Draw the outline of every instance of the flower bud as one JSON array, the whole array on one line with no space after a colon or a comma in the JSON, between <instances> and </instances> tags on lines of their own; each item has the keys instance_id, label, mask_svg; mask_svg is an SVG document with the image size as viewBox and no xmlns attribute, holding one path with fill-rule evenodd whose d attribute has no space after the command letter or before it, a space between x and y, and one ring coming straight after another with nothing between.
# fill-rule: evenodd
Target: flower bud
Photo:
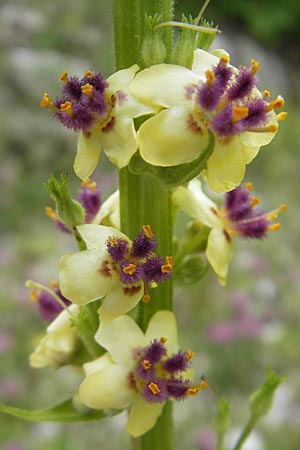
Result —
<instances>
[{"instance_id":1,"label":"flower bud","mask_svg":"<svg viewBox=\"0 0 300 450\"><path fill-rule=\"evenodd\" d=\"M272 406L273 400L274 395L276 390L281 383L285 381L285 376L278 376L273 372L272 368L268 368L266 378L264 382L259 389L256 390L250 397L249 401L251 410L254 417L259 418L266 415L269 411Z\"/></svg>"},{"instance_id":2,"label":"flower bud","mask_svg":"<svg viewBox=\"0 0 300 450\"><path fill-rule=\"evenodd\" d=\"M85 219L85 212L81 204L71 198L68 188L68 175L63 173L57 181L54 176L50 177L47 184L47 188L56 203L57 209L57 213L59 220L72 230L77 226L83 224Z\"/></svg>"}]
</instances>

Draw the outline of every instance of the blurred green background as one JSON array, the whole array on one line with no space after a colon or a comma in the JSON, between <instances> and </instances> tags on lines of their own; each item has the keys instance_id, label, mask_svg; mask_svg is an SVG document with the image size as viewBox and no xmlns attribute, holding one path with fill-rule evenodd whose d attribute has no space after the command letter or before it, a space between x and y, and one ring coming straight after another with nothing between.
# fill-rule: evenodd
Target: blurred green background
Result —
<instances>
[{"instance_id":1,"label":"blurred green background","mask_svg":"<svg viewBox=\"0 0 300 450\"><path fill-rule=\"evenodd\" d=\"M247 171L246 181L252 181L265 209L272 209L285 201L289 210L280 217L282 228L262 242L237 242L226 290L220 286L212 272L200 283L185 290L179 287L176 292L175 306L180 323L182 348L191 348L197 353L196 370L207 378L221 396L230 399L233 424L227 445L247 418L247 395L264 380L266 366L272 365L274 370L287 376L287 382L278 390L273 410L261 423L245 450L300 450L300 399L299 362L300 320L299 293L300 265L298 255L300 246L299 231L299 172L300 112L298 106L300 96L299 71L300 3L295 0L212 0L204 17L218 23L223 33L214 43L214 47L223 47L230 51L234 65L248 64L253 57L261 62L260 88L271 89L274 98L279 92L285 96L288 119L281 123L278 135L270 145L262 150ZM70 172L72 192L76 194L80 184L71 171L77 136L59 126L48 112L38 107L42 92L47 91L52 98L58 95L60 86L58 77L63 69L80 76L88 67L108 75L114 71L114 59L111 2L103 0L51 0L2 0L0 7L0 96L1 100L0 123L1 235L0 258L1 271L0 312L0 400L11 405L29 408L43 407L59 401L71 394L80 381L80 376L69 368L37 370L29 367L28 358L46 327L23 285L29 277L46 284L57 277L57 261L62 254L73 249L72 239L59 233L42 210L52 203L43 185L51 172L56 175L64 171ZM0 450L93 450L127 449L129 440L123 431L124 415L98 423L79 425L49 424L31 424L0 415ZM216 409L216 399L209 389L189 402L175 405L176 435L176 449L214 450L211 419ZM100 184L104 199L116 187L116 174L113 167L103 158L101 168L94 178ZM181 12L196 16L202 4L193 0L177 1L176 12L178 19Z\"/></svg>"}]
</instances>

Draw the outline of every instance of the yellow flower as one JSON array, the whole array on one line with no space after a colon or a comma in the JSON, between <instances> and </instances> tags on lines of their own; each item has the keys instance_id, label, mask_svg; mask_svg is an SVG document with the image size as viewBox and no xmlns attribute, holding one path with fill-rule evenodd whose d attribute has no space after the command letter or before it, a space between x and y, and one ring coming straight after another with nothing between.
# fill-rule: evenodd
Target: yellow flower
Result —
<instances>
[{"instance_id":1,"label":"yellow flower","mask_svg":"<svg viewBox=\"0 0 300 450\"><path fill-rule=\"evenodd\" d=\"M239 185L244 176L245 167L257 154L261 146L268 144L274 137L278 126L277 117L273 110L283 106L283 100L280 96L273 102L267 102L268 91L262 93L256 88L257 82L255 74L259 67L257 62L253 60L250 68L242 67L238 69L228 64L229 59L228 54L223 51L217 51L218 57L199 49L194 52L194 62L191 70L181 66L166 64L155 65L138 73L130 85L131 93L142 102L160 108L160 112L144 122L138 132L138 139L141 156L146 161L155 166L173 166L192 161L206 149L210 130L215 135L216 141L215 148L207 163L206 177L211 189L217 192L228 191Z\"/></svg>"},{"instance_id":2,"label":"yellow flower","mask_svg":"<svg viewBox=\"0 0 300 450\"><path fill-rule=\"evenodd\" d=\"M144 334L134 320L128 316L122 316L110 322L105 322L101 324L95 338L98 343L108 350L105 354L93 362L84 365L86 376L79 389L79 399L90 408L97 409L130 409L126 427L127 431L134 437L141 436L153 427L161 413L167 399L180 400L196 394L202 386L192 386L191 381L192 374L189 368L191 359L193 355L192 351L184 352L178 352L177 326L174 314L168 311L158 311L152 317Z\"/></svg>"}]
</instances>

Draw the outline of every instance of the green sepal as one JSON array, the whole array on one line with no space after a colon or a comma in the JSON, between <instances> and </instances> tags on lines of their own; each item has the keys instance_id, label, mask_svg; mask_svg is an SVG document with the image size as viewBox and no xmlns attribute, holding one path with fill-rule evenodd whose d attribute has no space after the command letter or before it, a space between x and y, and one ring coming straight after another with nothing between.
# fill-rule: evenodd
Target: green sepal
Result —
<instances>
[{"instance_id":1,"label":"green sepal","mask_svg":"<svg viewBox=\"0 0 300 450\"><path fill-rule=\"evenodd\" d=\"M55 201L56 205L58 218L72 231L76 226L83 224L85 219L85 213L84 209L80 203L72 199L68 189L68 174L64 173L65 174L61 174L58 181L54 176L50 176L50 177L46 186L51 195Z\"/></svg>"},{"instance_id":2,"label":"green sepal","mask_svg":"<svg viewBox=\"0 0 300 450\"><path fill-rule=\"evenodd\" d=\"M163 30L154 28L156 25L162 21L161 17L157 14L153 17L145 15L145 35L142 46L142 56L145 67L165 62L167 51L165 45L163 41Z\"/></svg>"},{"instance_id":3,"label":"green sepal","mask_svg":"<svg viewBox=\"0 0 300 450\"><path fill-rule=\"evenodd\" d=\"M174 282L179 285L189 285L194 284L200 281L204 276L208 270L209 266L205 261L201 255L187 255L182 261L178 268L174 263L173 276Z\"/></svg>"},{"instance_id":4,"label":"green sepal","mask_svg":"<svg viewBox=\"0 0 300 450\"><path fill-rule=\"evenodd\" d=\"M207 161L214 149L215 139L213 134L209 131L209 140L206 148L200 152L199 157L188 163L185 163L174 166L163 167L150 165L143 160L138 151L134 154L129 163L129 171L136 175L149 174L160 180L162 186L168 189L174 188L188 182L199 175L204 168L206 168Z\"/></svg>"},{"instance_id":5,"label":"green sepal","mask_svg":"<svg viewBox=\"0 0 300 450\"><path fill-rule=\"evenodd\" d=\"M199 48L204 50L207 51L209 50L214 40L216 35L214 34L209 33L205 33L204 31L199 32L199 33L196 45L196 48ZM214 25L213 21L209 23L209 22L204 19L202 19L200 25L209 28L213 28L217 29L219 27Z\"/></svg>"},{"instance_id":6,"label":"green sepal","mask_svg":"<svg viewBox=\"0 0 300 450\"><path fill-rule=\"evenodd\" d=\"M96 301L83 306L80 310L79 314L75 324L77 331L90 357L94 359L102 355L105 351L95 340L95 335L99 327L99 316L97 312L99 308L100 301Z\"/></svg>"},{"instance_id":7,"label":"green sepal","mask_svg":"<svg viewBox=\"0 0 300 450\"><path fill-rule=\"evenodd\" d=\"M196 47L196 39L197 31L185 28L181 28L177 43L173 49L171 54L170 63L184 66L190 69L192 66L194 51ZM197 23L197 19L193 19L190 15L187 19L183 14L181 23L196 25Z\"/></svg>"},{"instance_id":8,"label":"green sepal","mask_svg":"<svg viewBox=\"0 0 300 450\"><path fill-rule=\"evenodd\" d=\"M276 375L270 366L267 370L266 378L263 384L255 391L251 395L249 399L250 408L253 416L259 418L267 414L272 407L273 399L276 390L286 379L286 377Z\"/></svg>"},{"instance_id":9,"label":"green sepal","mask_svg":"<svg viewBox=\"0 0 300 450\"><path fill-rule=\"evenodd\" d=\"M118 414L120 411L108 412L91 410L91 409L78 410L75 406L72 397L52 407L46 408L45 409L29 410L11 407L0 403L0 412L28 421L35 422L65 422L63 423L82 422L100 420L112 415Z\"/></svg>"}]
</instances>

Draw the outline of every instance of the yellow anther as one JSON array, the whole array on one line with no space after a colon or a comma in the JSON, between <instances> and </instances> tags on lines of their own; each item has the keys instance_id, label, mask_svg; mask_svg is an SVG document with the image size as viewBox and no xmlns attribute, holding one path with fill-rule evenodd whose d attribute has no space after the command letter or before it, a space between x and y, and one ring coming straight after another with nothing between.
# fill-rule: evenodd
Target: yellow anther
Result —
<instances>
[{"instance_id":1,"label":"yellow anther","mask_svg":"<svg viewBox=\"0 0 300 450\"><path fill-rule=\"evenodd\" d=\"M229 61L229 57L228 57L224 55L224 57L223 55L220 59L221 64L226 65L227 65Z\"/></svg>"},{"instance_id":2,"label":"yellow anther","mask_svg":"<svg viewBox=\"0 0 300 450\"><path fill-rule=\"evenodd\" d=\"M91 84L87 83L81 87L81 89L82 93L88 96L89 97L93 96L92 95L92 91L93 87Z\"/></svg>"},{"instance_id":3,"label":"yellow anther","mask_svg":"<svg viewBox=\"0 0 300 450\"><path fill-rule=\"evenodd\" d=\"M115 247L118 243L118 238L114 236L112 236L108 238L107 241L112 247Z\"/></svg>"},{"instance_id":4,"label":"yellow anther","mask_svg":"<svg viewBox=\"0 0 300 450\"><path fill-rule=\"evenodd\" d=\"M44 93L41 101L40 102L40 106L45 107L49 106L51 103L50 99L48 95L48 93Z\"/></svg>"},{"instance_id":5,"label":"yellow anther","mask_svg":"<svg viewBox=\"0 0 300 450\"><path fill-rule=\"evenodd\" d=\"M67 101L63 103L60 106L61 113L62 112L67 113L71 118L73 115L72 107L72 103L69 101Z\"/></svg>"},{"instance_id":6,"label":"yellow anther","mask_svg":"<svg viewBox=\"0 0 300 450\"><path fill-rule=\"evenodd\" d=\"M277 131L278 127L276 125L272 124L267 127L267 131L270 132L275 133Z\"/></svg>"},{"instance_id":7,"label":"yellow anther","mask_svg":"<svg viewBox=\"0 0 300 450\"><path fill-rule=\"evenodd\" d=\"M142 362L140 363L145 370L149 370L151 368L151 364L149 360L143 359L145 360L140 361Z\"/></svg>"},{"instance_id":8,"label":"yellow anther","mask_svg":"<svg viewBox=\"0 0 300 450\"><path fill-rule=\"evenodd\" d=\"M194 396L198 393L199 389L198 387L195 387L187 389L188 390L184 393L189 396Z\"/></svg>"},{"instance_id":9,"label":"yellow anther","mask_svg":"<svg viewBox=\"0 0 300 450\"><path fill-rule=\"evenodd\" d=\"M269 90L264 90L262 93L263 97L270 97L271 94Z\"/></svg>"},{"instance_id":10,"label":"yellow anther","mask_svg":"<svg viewBox=\"0 0 300 450\"><path fill-rule=\"evenodd\" d=\"M163 344L165 344L167 342L167 338L163 336L160 338L160 343Z\"/></svg>"},{"instance_id":11,"label":"yellow anther","mask_svg":"<svg viewBox=\"0 0 300 450\"><path fill-rule=\"evenodd\" d=\"M280 121L285 120L287 116L287 112L282 112L278 114L277 113L277 117L276 115L278 121Z\"/></svg>"},{"instance_id":12,"label":"yellow anther","mask_svg":"<svg viewBox=\"0 0 300 450\"><path fill-rule=\"evenodd\" d=\"M245 188L250 191L254 190L253 189L253 184L251 182L247 182L246 184L245 182Z\"/></svg>"},{"instance_id":13,"label":"yellow anther","mask_svg":"<svg viewBox=\"0 0 300 450\"><path fill-rule=\"evenodd\" d=\"M251 198L250 207L251 208L252 208L260 203L261 201L258 197L254 196Z\"/></svg>"},{"instance_id":14,"label":"yellow anther","mask_svg":"<svg viewBox=\"0 0 300 450\"><path fill-rule=\"evenodd\" d=\"M150 295L148 294L144 294L142 298L142 302L146 304L150 302Z\"/></svg>"},{"instance_id":15,"label":"yellow anther","mask_svg":"<svg viewBox=\"0 0 300 450\"><path fill-rule=\"evenodd\" d=\"M279 208L282 212L286 211L288 207L287 206L284 202L283 204L281 204Z\"/></svg>"},{"instance_id":16,"label":"yellow anther","mask_svg":"<svg viewBox=\"0 0 300 450\"><path fill-rule=\"evenodd\" d=\"M247 117L248 115L248 108L246 107L233 107L232 112L233 112L232 123L234 123L242 119Z\"/></svg>"},{"instance_id":17,"label":"yellow anther","mask_svg":"<svg viewBox=\"0 0 300 450\"><path fill-rule=\"evenodd\" d=\"M37 302L38 301L38 297L37 290L35 289L31 289L29 292L29 296L31 301L33 302Z\"/></svg>"},{"instance_id":18,"label":"yellow anther","mask_svg":"<svg viewBox=\"0 0 300 450\"><path fill-rule=\"evenodd\" d=\"M204 390L208 387L208 383L203 379L202 379L199 385L199 389Z\"/></svg>"},{"instance_id":19,"label":"yellow anther","mask_svg":"<svg viewBox=\"0 0 300 450\"><path fill-rule=\"evenodd\" d=\"M84 74L84 77L88 77L89 78L93 76L93 72L90 70L86 70Z\"/></svg>"},{"instance_id":20,"label":"yellow anther","mask_svg":"<svg viewBox=\"0 0 300 450\"><path fill-rule=\"evenodd\" d=\"M284 100L282 96L278 96L275 100L271 101L267 106L266 105L265 112L268 112L272 110L282 108L284 104Z\"/></svg>"},{"instance_id":21,"label":"yellow anther","mask_svg":"<svg viewBox=\"0 0 300 450\"><path fill-rule=\"evenodd\" d=\"M155 395L159 394L160 392L159 386L155 383L152 382L148 384L148 387L151 392Z\"/></svg>"},{"instance_id":22,"label":"yellow anther","mask_svg":"<svg viewBox=\"0 0 300 450\"><path fill-rule=\"evenodd\" d=\"M207 81L207 85L210 87L211 87L213 83L215 78L215 74L214 74L213 70L210 69L205 72L205 73Z\"/></svg>"},{"instance_id":23,"label":"yellow anther","mask_svg":"<svg viewBox=\"0 0 300 450\"><path fill-rule=\"evenodd\" d=\"M187 353L186 359L189 361L193 359L192 358L194 357L194 352L190 350L189 350L185 353Z\"/></svg>"},{"instance_id":24,"label":"yellow anther","mask_svg":"<svg viewBox=\"0 0 300 450\"><path fill-rule=\"evenodd\" d=\"M136 269L136 265L131 263L129 264L123 268L123 271L125 274L132 275L134 274Z\"/></svg>"},{"instance_id":25,"label":"yellow anther","mask_svg":"<svg viewBox=\"0 0 300 450\"><path fill-rule=\"evenodd\" d=\"M260 63L256 60L253 59L251 62L251 75L255 75L256 73L260 68Z\"/></svg>"},{"instance_id":26,"label":"yellow anther","mask_svg":"<svg viewBox=\"0 0 300 450\"><path fill-rule=\"evenodd\" d=\"M271 225L270 224L267 228L267 231L277 231L281 227L280 223L276 223Z\"/></svg>"},{"instance_id":27,"label":"yellow anther","mask_svg":"<svg viewBox=\"0 0 300 450\"><path fill-rule=\"evenodd\" d=\"M68 82L68 75L66 70L63 70L59 78L59 80L65 82L65 83Z\"/></svg>"},{"instance_id":28,"label":"yellow anther","mask_svg":"<svg viewBox=\"0 0 300 450\"><path fill-rule=\"evenodd\" d=\"M162 273L168 273L172 270L173 266L173 258L171 256L167 256L166 259L166 264L162 265L161 268Z\"/></svg>"},{"instance_id":29,"label":"yellow anther","mask_svg":"<svg viewBox=\"0 0 300 450\"><path fill-rule=\"evenodd\" d=\"M58 283L55 281L51 281L50 285L55 289L58 289L59 287Z\"/></svg>"},{"instance_id":30,"label":"yellow anther","mask_svg":"<svg viewBox=\"0 0 300 450\"><path fill-rule=\"evenodd\" d=\"M85 187L89 188L90 190L94 192L96 187L96 182L92 182L88 179L84 180L81 183L82 186Z\"/></svg>"},{"instance_id":31,"label":"yellow anther","mask_svg":"<svg viewBox=\"0 0 300 450\"><path fill-rule=\"evenodd\" d=\"M45 212L48 217L55 221L56 219L57 221L57 217L55 213L51 207L45 207Z\"/></svg>"},{"instance_id":32,"label":"yellow anther","mask_svg":"<svg viewBox=\"0 0 300 450\"><path fill-rule=\"evenodd\" d=\"M143 225L142 228L146 236L146 237L150 239L152 236L153 238L153 233L150 225Z\"/></svg>"}]
</instances>

